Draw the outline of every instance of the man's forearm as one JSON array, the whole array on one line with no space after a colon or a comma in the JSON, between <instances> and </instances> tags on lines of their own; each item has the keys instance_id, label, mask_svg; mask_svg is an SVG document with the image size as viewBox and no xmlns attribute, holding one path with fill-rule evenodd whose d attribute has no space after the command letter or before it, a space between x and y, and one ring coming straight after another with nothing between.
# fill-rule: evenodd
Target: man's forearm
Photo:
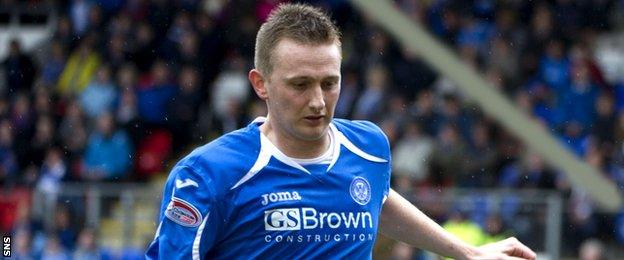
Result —
<instances>
[{"instance_id":1,"label":"man's forearm","mask_svg":"<svg viewBox=\"0 0 624 260\"><path fill-rule=\"evenodd\" d=\"M387 200L384 204L382 211L380 225L380 231L385 235L397 240L402 241L410 245L442 255L459 259L463 259L472 254L475 248L464 242L446 231L439 225L423 213L400 195L391 189Z\"/></svg>"}]
</instances>

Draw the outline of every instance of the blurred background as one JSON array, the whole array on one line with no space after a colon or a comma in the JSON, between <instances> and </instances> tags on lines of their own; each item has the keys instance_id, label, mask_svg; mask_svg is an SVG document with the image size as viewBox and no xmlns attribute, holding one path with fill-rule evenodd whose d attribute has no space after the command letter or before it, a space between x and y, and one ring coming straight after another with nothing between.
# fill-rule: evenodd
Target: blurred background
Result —
<instances>
[{"instance_id":1,"label":"blurred background","mask_svg":"<svg viewBox=\"0 0 624 260\"><path fill-rule=\"evenodd\" d=\"M154 235L163 184L172 165L189 151L266 113L265 105L256 98L245 76L253 64L253 51L256 31L272 9L284 1L272 0L108 0L23 1L0 0L0 231L13 237L13 256L22 259L140 259ZM342 91L335 117L370 120L382 126L393 148L393 187L450 231L476 245L514 235L533 248L545 259L624 259L624 211L613 213L601 211L582 189L571 186L563 173L553 168L467 98L455 84L426 65L417 52L403 47L345 0L300 1L326 8L342 31L343 53ZM595 167L622 190L624 186L624 0L553 0L549 1L495 0L396 0L392 3L460 56L466 67L478 71L498 91L505 94L518 110L531 116L580 159ZM408 259L431 259L432 255L380 236L374 254L375 258Z\"/></svg>"}]
</instances>

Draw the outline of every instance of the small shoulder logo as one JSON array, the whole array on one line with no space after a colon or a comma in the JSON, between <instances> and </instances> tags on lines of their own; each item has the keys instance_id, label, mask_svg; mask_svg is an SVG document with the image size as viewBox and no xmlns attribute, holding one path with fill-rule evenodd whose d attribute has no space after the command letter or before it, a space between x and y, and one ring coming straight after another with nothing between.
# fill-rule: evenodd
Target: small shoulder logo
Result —
<instances>
[{"instance_id":1,"label":"small shoulder logo","mask_svg":"<svg viewBox=\"0 0 624 260\"><path fill-rule=\"evenodd\" d=\"M176 198L172 198L165 212L165 216L171 220L183 226L190 227L197 227L202 221L202 216L198 209L191 204L181 199Z\"/></svg>"},{"instance_id":2,"label":"small shoulder logo","mask_svg":"<svg viewBox=\"0 0 624 260\"><path fill-rule=\"evenodd\" d=\"M365 178L361 177L355 177L351 183L350 188L350 194L354 201L360 205L364 205L368 204L371 198L371 187L367 180Z\"/></svg>"},{"instance_id":3,"label":"small shoulder logo","mask_svg":"<svg viewBox=\"0 0 624 260\"><path fill-rule=\"evenodd\" d=\"M193 186L198 187L198 183L192 180L187 178L188 179L183 180L177 179L175 181L175 185L177 189L180 189L189 186Z\"/></svg>"}]
</instances>

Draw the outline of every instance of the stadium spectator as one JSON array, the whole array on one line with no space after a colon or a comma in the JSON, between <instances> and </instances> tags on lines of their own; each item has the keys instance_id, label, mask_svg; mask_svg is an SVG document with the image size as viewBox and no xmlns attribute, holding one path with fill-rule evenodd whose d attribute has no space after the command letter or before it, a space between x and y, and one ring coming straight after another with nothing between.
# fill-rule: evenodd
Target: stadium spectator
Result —
<instances>
[{"instance_id":1,"label":"stadium spectator","mask_svg":"<svg viewBox=\"0 0 624 260\"><path fill-rule=\"evenodd\" d=\"M47 215L52 215L53 220L54 220L51 232L46 235L45 248L51 247L54 251L61 250L65 253L74 249L77 237L75 217L68 206L60 204L58 204L55 210Z\"/></svg>"},{"instance_id":2,"label":"stadium spectator","mask_svg":"<svg viewBox=\"0 0 624 260\"><path fill-rule=\"evenodd\" d=\"M570 81L570 63L566 56L565 56L563 44L559 39L551 39L548 43L545 53L541 59L540 64L540 73L541 77L544 81L556 95L560 95L564 94Z\"/></svg>"},{"instance_id":3,"label":"stadium spectator","mask_svg":"<svg viewBox=\"0 0 624 260\"><path fill-rule=\"evenodd\" d=\"M590 77L588 69L585 64L574 64L571 68L571 84L563 88L559 95L560 108L563 112L563 118L564 122L577 121L583 132L587 132L587 131L593 123L595 117L594 108L599 92L598 87L592 83Z\"/></svg>"},{"instance_id":4,"label":"stadium spectator","mask_svg":"<svg viewBox=\"0 0 624 260\"><path fill-rule=\"evenodd\" d=\"M112 83L110 66L102 65L98 69L94 78L87 86L80 96L81 106L89 119L93 120L105 112L110 112L114 101L117 97L117 92L118 88Z\"/></svg>"},{"instance_id":5,"label":"stadium spectator","mask_svg":"<svg viewBox=\"0 0 624 260\"><path fill-rule=\"evenodd\" d=\"M107 180L122 180L126 178L131 165L132 151L130 140L125 131L117 128L113 116L109 113L103 113L97 118L96 129L89 138L84 155L83 169L82 176L85 180L92 180L96 181Z\"/></svg>"},{"instance_id":6,"label":"stadium spectator","mask_svg":"<svg viewBox=\"0 0 624 260\"><path fill-rule=\"evenodd\" d=\"M578 248L583 241L596 235L598 227L597 219L593 218L595 210L587 194L582 191L574 190L568 203L567 223L571 228L564 230L564 236L570 236L569 244L565 245L568 249Z\"/></svg>"},{"instance_id":7,"label":"stadium spectator","mask_svg":"<svg viewBox=\"0 0 624 260\"><path fill-rule=\"evenodd\" d=\"M392 247L392 249L391 254L389 259L394 260L409 260L414 259L415 254L414 249L407 244L402 242L396 242Z\"/></svg>"},{"instance_id":8,"label":"stadium spectator","mask_svg":"<svg viewBox=\"0 0 624 260\"><path fill-rule=\"evenodd\" d=\"M80 231L78 238L77 245L72 255L73 259L105 259L106 255L104 253L99 247L97 243L95 230L91 228L85 228Z\"/></svg>"},{"instance_id":9,"label":"stadium spectator","mask_svg":"<svg viewBox=\"0 0 624 260\"><path fill-rule=\"evenodd\" d=\"M377 110L383 107L386 94L384 90L389 87L388 74L387 69L382 65L374 65L367 70L367 78L363 92L355 105L354 118L368 120L374 120L379 119L377 116Z\"/></svg>"},{"instance_id":10,"label":"stadium spectator","mask_svg":"<svg viewBox=\"0 0 624 260\"><path fill-rule=\"evenodd\" d=\"M464 187L468 184L465 182L467 173L464 171L466 159L464 157L468 152L466 144L459 134L457 127L450 124L444 124L438 133L437 142L432 155L432 178L434 178L434 183L438 184L451 185L455 184Z\"/></svg>"},{"instance_id":11,"label":"stadium spectator","mask_svg":"<svg viewBox=\"0 0 624 260\"><path fill-rule=\"evenodd\" d=\"M205 63L198 54L199 52L199 40L197 35L194 31L190 30L183 33L180 40L175 49L176 50L172 57L169 59L174 66L178 69L183 66L190 66L201 69Z\"/></svg>"},{"instance_id":12,"label":"stadium spectator","mask_svg":"<svg viewBox=\"0 0 624 260\"><path fill-rule=\"evenodd\" d=\"M180 86L180 90L172 100L169 106L169 110L168 114L171 115L171 125L175 126L173 129L173 134L175 150L179 151L191 143L194 132L194 122L196 121L198 108L201 101L200 86L201 79L195 67L189 66L185 66L180 71L178 79L178 85Z\"/></svg>"},{"instance_id":13,"label":"stadium spectator","mask_svg":"<svg viewBox=\"0 0 624 260\"><path fill-rule=\"evenodd\" d=\"M70 255L67 249L63 248L63 245L62 245L57 237L53 235L48 235L45 242L45 247L41 254L40 258L43 259L57 259L62 260L70 259Z\"/></svg>"},{"instance_id":14,"label":"stadium spectator","mask_svg":"<svg viewBox=\"0 0 624 260\"><path fill-rule=\"evenodd\" d=\"M38 84L35 88L33 92L33 105L35 114L39 116L47 115L50 116L54 116L54 112L52 99L51 90L40 84Z\"/></svg>"},{"instance_id":15,"label":"stadium spectator","mask_svg":"<svg viewBox=\"0 0 624 260\"><path fill-rule=\"evenodd\" d=\"M130 43L119 33L115 33L117 34L112 35L106 45L106 51L104 57L105 62L109 65L109 69L112 69L113 72L128 61L130 55L127 53L129 48L128 48L123 45L127 45Z\"/></svg>"},{"instance_id":16,"label":"stadium spectator","mask_svg":"<svg viewBox=\"0 0 624 260\"><path fill-rule=\"evenodd\" d=\"M40 167L46 155L47 150L55 143L55 139L56 129L53 123L53 118L47 115L41 115L36 122L34 135L32 137L29 141L28 151L22 159L24 160L23 162L27 165L32 165Z\"/></svg>"},{"instance_id":17,"label":"stadium spectator","mask_svg":"<svg viewBox=\"0 0 624 260\"><path fill-rule=\"evenodd\" d=\"M402 194L410 194L413 183L422 181L428 177L429 171L428 162L433 151L434 147L434 143L432 139L422 133L419 125L414 122L410 122L405 127L405 132L403 136L397 143L393 151L393 176L395 180L397 190Z\"/></svg>"},{"instance_id":18,"label":"stadium spectator","mask_svg":"<svg viewBox=\"0 0 624 260\"><path fill-rule=\"evenodd\" d=\"M565 145L578 156L583 156L585 153L585 148L586 150L585 144L587 140L586 137L587 137L583 132L583 126L577 121L569 121L563 124L563 132L560 137L561 143Z\"/></svg>"},{"instance_id":19,"label":"stadium spectator","mask_svg":"<svg viewBox=\"0 0 624 260\"><path fill-rule=\"evenodd\" d=\"M53 88L62 72L65 65L66 57L64 47L60 41L53 41L50 47L50 52L49 56L45 58L42 62L41 75L41 82L45 87L49 88Z\"/></svg>"},{"instance_id":20,"label":"stadium spectator","mask_svg":"<svg viewBox=\"0 0 624 260\"><path fill-rule=\"evenodd\" d=\"M597 139L601 144L611 145L615 137L615 132L617 120L617 111L615 110L615 106L613 96L607 94L603 92L597 98L594 104L594 108L595 120L591 128L591 132Z\"/></svg>"},{"instance_id":21,"label":"stadium spectator","mask_svg":"<svg viewBox=\"0 0 624 260\"><path fill-rule=\"evenodd\" d=\"M56 25L54 34L51 40L60 42L63 48L63 50L66 54L69 51L74 49L76 43L76 39L73 32L72 24L69 17L65 15L61 15L58 20Z\"/></svg>"},{"instance_id":22,"label":"stadium spectator","mask_svg":"<svg viewBox=\"0 0 624 260\"><path fill-rule=\"evenodd\" d=\"M63 160L61 150L55 147L53 147L48 149L44 162L39 171L39 179L37 183L35 197L33 203L33 210L37 211L33 213L39 217L44 216L55 209L61 186L61 182L67 172L67 166ZM47 220L50 218L43 218Z\"/></svg>"},{"instance_id":23,"label":"stadium spectator","mask_svg":"<svg viewBox=\"0 0 624 260\"><path fill-rule=\"evenodd\" d=\"M10 184L15 183L18 170L17 159L13 149L14 135L12 128L11 122L5 118L0 121L0 183L5 184Z\"/></svg>"},{"instance_id":24,"label":"stadium spectator","mask_svg":"<svg viewBox=\"0 0 624 260\"><path fill-rule=\"evenodd\" d=\"M71 160L80 156L86 144L88 136L87 123L83 114L83 110L78 101L74 100L70 100L65 109L65 113L60 122L58 129L58 135L65 151L68 153L67 158Z\"/></svg>"},{"instance_id":25,"label":"stadium spectator","mask_svg":"<svg viewBox=\"0 0 624 260\"><path fill-rule=\"evenodd\" d=\"M446 230L460 238L462 240L472 245L482 245L485 235L481 227L477 224L470 220L467 215L468 213L463 211L460 209L454 209L450 214L449 219L441 226Z\"/></svg>"},{"instance_id":26,"label":"stadium spectator","mask_svg":"<svg viewBox=\"0 0 624 260\"><path fill-rule=\"evenodd\" d=\"M128 39L132 39L134 30L133 23L130 16L127 12L118 12L120 13L115 13L113 17L111 17L109 23L105 26L110 39L122 40L116 44L113 49L118 48L116 51L121 51L123 54L123 49L119 49L119 47L128 48L127 42L123 42ZM116 57L114 55L108 57ZM109 48L112 45L108 45ZM111 49L109 49L109 55ZM121 45L117 44L121 43Z\"/></svg>"},{"instance_id":27,"label":"stadium spectator","mask_svg":"<svg viewBox=\"0 0 624 260\"><path fill-rule=\"evenodd\" d=\"M133 37L135 42L135 46L131 55L133 61L136 65L140 72L146 72L150 69L152 64L156 58L156 54L157 44L155 40L154 35L153 28L148 24L142 22L137 25L137 28L135 34Z\"/></svg>"},{"instance_id":28,"label":"stadium spectator","mask_svg":"<svg viewBox=\"0 0 624 260\"><path fill-rule=\"evenodd\" d=\"M417 95L413 103L409 109L409 112L414 121L418 123L423 129L424 133L430 136L436 136L438 132L440 126L442 122L441 121L440 111L435 107L435 97L431 90L427 89L422 89Z\"/></svg>"},{"instance_id":29,"label":"stadium spectator","mask_svg":"<svg viewBox=\"0 0 624 260\"><path fill-rule=\"evenodd\" d=\"M603 243L599 240L595 239L589 239L584 241L580 247L578 254L579 260L602 260L607 259L604 251L604 247Z\"/></svg>"},{"instance_id":30,"label":"stadium spectator","mask_svg":"<svg viewBox=\"0 0 624 260\"><path fill-rule=\"evenodd\" d=\"M94 35L89 35L81 41L80 45L70 56L60 76L57 87L57 91L62 97L66 97L80 95L88 83L90 82L93 75L97 70L101 63L100 56L94 49L95 41Z\"/></svg>"},{"instance_id":31,"label":"stadium spectator","mask_svg":"<svg viewBox=\"0 0 624 260\"><path fill-rule=\"evenodd\" d=\"M502 77L510 83L505 85L506 87L517 86L517 82L520 80L519 75L519 56L518 50L509 45L510 40L502 37L494 37L491 42L491 51L485 60L487 69L494 68L500 70Z\"/></svg>"},{"instance_id":32,"label":"stadium spectator","mask_svg":"<svg viewBox=\"0 0 624 260\"><path fill-rule=\"evenodd\" d=\"M510 232L505 229L502 218L498 215L492 214L488 216L488 217L485 225L483 243L489 243L501 240L509 236Z\"/></svg>"},{"instance_id":33,"label":"stadium spectator","mask_svg":"<svg viewBox=\"0 0 624 260\"><path fill-rule=\"evenodd\" d=\"M92 9L92 5L90 1L84 0L72 0L72 3L70 7L70 14L72 25L74 31L77 36L81 36L85 34L89 26L89 16Z\"/></svg>"},{"instance_id":34,"label":"stadium spectator","mask_svg":"<svg viewBox=\"0 0 624 260\"><path fill-rule=\"evenodd\" d=\"M466 164L466 175L463 181L468 187L489 187L494 185L494 177L488 173L493 172L497 157L497 151L491 139L491 131L485 121L476 121L472 123L471 132L471 137L468 141L468 153L464 156L468 157Z\"/></svg>"},{"instance_id":35,"label":"stadium spectator","mask_svg":"<svg viewBox=\"0 0 624 260\"><path fill-rule=\"evenodd\" d=\"M353 111L353 106L358 96L358 80L357 76L355 72L350 71L343 74L343 80L341 84L341 95L336 106L336 110L335 112L337 117L344 118L350 117Z\"/></svg>"},{"instance_id":36,"label":"stadium spectator","mask_svg":"<svg viewBox=\"0 0 624 260\"><path fill-rule=\"evenodd\" d=\"M136 68L131 64L125 64L118 70L117 77L117 84L119 87L119 93L114 104L114 113L118 123L128 129L130 124L138 120L138 109L136 92L137 82L137 75Z\"/></svg>"},{"instance_id":37,"label":"stadium spectator","mask_svg":"<svg viewBox=\"0 0 624 260\"><path fill-rule=\"evenodd\" d=\"M247 68L246 62L237 54L233 54L227 58L225 62L226 67L215 80L214 84L211 90L212 102L216 119L224 125L221 129L225 132L225 128L231 130L236 129L239 124L236 122L240 116L236 115L240 112L236 111L249 97L250 90L245 71Z\"/></svg>"},{"instance_id":38,"label":"stadium spectator","mask_svg":"<svg viewBox=\"0 0 624 260\"><path fill-rule=\"evenodd\" d=\"M137 88L137 102L139 115L142 120L148 123L161 126L167 123L167 107L172 99L178 91L178 86L172 83L171 75L171 71L169 67L163 60L159 61L156 61L152 67L150 74L140 79Z\"/></svg>"},{"instance_id":39,"label":"stadium spectator","mask_svg":"<svg viewBox=\"0 0 624 260\"><path fill-rule=\"evenodd\" d=\"M35 256L32 244L32 239L30 231L26 229L18 229L13 232L13 236L14 244L12 253L12 257L19 259L34 259L34 255Z\"/></svg>"},{"instance_id":40,"label":"stadium spectator","mask_svg":"<svg viewBox=\"0 0 624 260\"><path fill-rule=\"evenodd\" d=\"M6 89L4 95L14 96L16 92L23 92L27 93L31 91L36 76L38 72L37 67L30 56L22 50L22 45L18 39L11 39L9 43L9 53L6 59L1 63L4 69Z\"/></svg>"}]
</instances>

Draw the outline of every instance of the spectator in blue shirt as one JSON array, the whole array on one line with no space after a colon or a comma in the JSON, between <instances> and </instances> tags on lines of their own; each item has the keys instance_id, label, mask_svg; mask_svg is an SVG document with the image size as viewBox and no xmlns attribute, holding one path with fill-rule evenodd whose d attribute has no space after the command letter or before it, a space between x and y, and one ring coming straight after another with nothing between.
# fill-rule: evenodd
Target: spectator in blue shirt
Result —
<instances>
[{"instance_id":1,"label":"spectator in blue shirt","mask_svg":"<svg viewBox=\"0 0 624 260\"><path fill-rule=\"evenodd\" d=\"M542 58L540 62L539 70L542 80L555 92L560 93L569 83L569 70L570 64L568 60L564 55L564 48L562 43L557 40L553 40L548 43L545 55Z\"/></svg>"},{"instance_id":2,"label":"spectator in blue shirt","mask_svg":"<svg viewBox=\"0 0 624 260\"><path fill-rule=\"evenodd\" d=\"M137 95L139 115L141 119L149 123L161 124L166 122L167 110L168 104L176 94L178 90L177 86L172 83L169 78L169 69L163 61L156 62L152 68L151 75L140 83Z\"/></svg>"},{"instance_id":3,"label":"spectator in blue shirt","mask_svg":"<svg viewBox=\"0 0 624 260\"><path fill-rule=\"evenodd\" d=\"M99 68L95 78L92 82L88 84L85 90L81 94L80 100L86 114L89 118L94 119L101 115L103 112L110 111L117 95L117 87L112 83L110 68L107 66L103 66Z\"/></svg>"},{"instance_id":4,"label":"spectator in blue shirt","mask_svg":"<svg viewBox=\"0 0 624 260\"><path fill-rule=\"evenodd\" d=\"M97 120L96 129L89 139L84 157L84 163L83 178L93 180L109 180L123 178L130 167L131 163L131 156L132 152L130 140L124 130L116 129L113 118L110 113L106 112L101 115Z\"/></svg>"},{"instance_id":5,"label":"spectator in blue shirt","mask_svg":"<svg viewBox=\"0 0 624 260\"><path fill-rule=\"evenodd\" d=\"M596 101L598 97L598 89L590 80L589 72L587 68L584 64L574 64L571 77L572 81L570 85L559 97L560 106L563 110L565 123L573 120L578 122L584 130L588 129L595 120L595 114L594 109Z\"/></svg>"}]
</instances>

